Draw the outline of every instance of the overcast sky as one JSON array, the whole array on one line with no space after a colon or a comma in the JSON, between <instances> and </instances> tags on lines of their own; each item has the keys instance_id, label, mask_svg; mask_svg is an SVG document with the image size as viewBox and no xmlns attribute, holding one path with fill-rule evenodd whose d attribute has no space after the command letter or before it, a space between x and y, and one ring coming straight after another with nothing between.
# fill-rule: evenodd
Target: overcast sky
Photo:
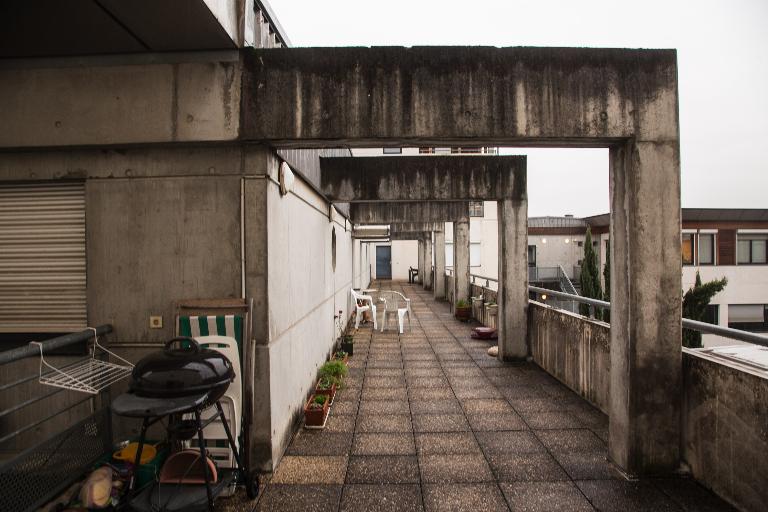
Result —
<instances>
[{"instance_id":1,"label":"overcast sky","mask_svg":"<svg viewBox=\"0 0 768 512\"><path fill-rule=\"evenodd\" d=\"M391 0L384 2L360 0L273 0L269 1L293 46L472 45L509 46L574 46L678 49L681 132L682 198L683 207L721 207L768 208L768 166L765 155L768 144L768 0L650 0L628 2L620 0L475 0L462 2L446 0ZM529 215L587 215L608 212L607 150L507 150L503 153L529 153Z\"/></svg>"}]
</instances>

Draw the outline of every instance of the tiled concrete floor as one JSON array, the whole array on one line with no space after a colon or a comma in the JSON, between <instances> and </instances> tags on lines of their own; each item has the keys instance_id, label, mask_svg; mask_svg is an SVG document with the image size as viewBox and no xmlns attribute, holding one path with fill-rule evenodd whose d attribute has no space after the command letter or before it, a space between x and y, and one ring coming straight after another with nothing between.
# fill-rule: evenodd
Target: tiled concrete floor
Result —
<instances>
[{"instance_id":1,"label":"tiled concrete floor","mask_svg":"<svg viewBox=\"0 0 768 512\"><path fill-rule=\"evenodd\" d=\"M639 510L731 510L722 501L690 480L624 481L606 460L607 418L534 364L502 364L487 355L488 343L469 338L471 326L454 320L446 304L436 302L421 287L395 282L381 282L375 286L399 290L412 299L412 328L399 337L393 328L380 334L367 326L357 333L346 388L337 395L325 431L299 430L255 506L258 511L460 511Z\"/></svg>"}]
</instances>

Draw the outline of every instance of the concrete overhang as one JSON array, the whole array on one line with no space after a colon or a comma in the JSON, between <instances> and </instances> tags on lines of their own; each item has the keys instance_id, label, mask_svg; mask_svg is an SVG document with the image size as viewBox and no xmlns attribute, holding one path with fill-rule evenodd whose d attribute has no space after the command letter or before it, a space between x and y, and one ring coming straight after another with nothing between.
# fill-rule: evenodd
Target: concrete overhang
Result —
<instances>
[{"instance_id":1,"label":"concrete overhang","mask_svg":"<svg viewBox=\"0 0 768 512\"><path fill-rule=\"evenodd\" d=\"M355 225L352 232L353 238L362 239L376 239L387 238L389 235L389 227L380 225L366 226Z\"/></svg>"},{"instance_id":2,"label":"concrete overhang","mask_svg":"<svg viewBox=\"0 0 768 512\"><path fill-rule=\"evenodd\" d=\"M406 232L427 231L432 232L436 231L441 232L445 229L445 222L433 222L429 223L421 222L406 222L404 223L394 223L390 224L390 232Z\"/></svg>"},{"instance_id":3,"label":"concrete overhang","mask_svg":"<svg viewBox=\"0 0 768 512\"><path fill-rule=\"evenodd\" d=\"M416 146L476 145L587 146L603 147L628 139L678 141L676 50L614 49L603 48L379 47L375 48L333 48L247 49L244 53L241 135L246 140L268 141L272 146L323 147L345 146L376 147L383 143Z\"/></svg>"},{"instance_id":4,"label":"concrete overhang","mask_svg":"<svg viewBox=\"0 0 768 512\"><path fill-rule=\"evenodd\" d=\"M526 197L526 156L476 156L410 156L386 158L379 157L321 158L321 173L320 188L322 193L333 202L421 201L488 200L520 199Z\"/></svg>"},{"instance_id":5,"label":"concrete overhang","mask_svg":"<svg viewBox=\"0 0 768 512\"><path fill-rule=\"evenodd\" d=\"M429 231L418 231L410 232L412 231L396 232L390 231L389 236L390 240L400 240L404 241L409 240L431 240L432 233Z\"/></svg>"},{"instance_id":6,"label":"concrete overhang","mask_svg":"<svg viewBox=\"0 0 768 512\"><path fill-rule=\"evenodd\" d=\"M353 222L364 224L387 224L416 221L425 222L451 222L469 219L468 203L464 201L442 202L387 202L365 203L351 203L350 208L350 217Z\"/></svg>"},{"instance_id":7,"label":"concrete overhang","mask_svg":"<svg viewBox=\"0 0 768 512\"><path fill-rule=\"evenodd\" d=\"M236 49L239 29L239 2L206 0L4 0L0 9L0 57L7 58L42 57L175 51Z\"/></svg>"}]
</instances>

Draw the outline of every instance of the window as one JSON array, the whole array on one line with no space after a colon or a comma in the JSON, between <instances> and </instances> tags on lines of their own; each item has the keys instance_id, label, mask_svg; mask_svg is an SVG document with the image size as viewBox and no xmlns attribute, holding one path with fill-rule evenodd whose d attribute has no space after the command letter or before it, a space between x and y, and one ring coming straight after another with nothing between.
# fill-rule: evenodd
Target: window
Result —
<instances>
[{"instance_id":1,"label":"window","mask_svg":"<svg viewBox=\"0 0 768 512\"><path fill-rule=\"evenodd\" d=\"M728 327L749 331L762 332L768 331L768 305L764 304L733 304L728 306Z\"/></svg>"},{"instance_id":2,"label":"window","mask_svg":"<svg viewBox=\"0 0 768 512\"><path fill-rule=\"evenodd\" d=\"M583 247L583 241L578 241L577 243L578 247Z\"/></svg>"},{"instance_id":3,"label":"window","mask_svg":"<svg viewBox=\"0 0 768 512\"><path fill-rule=\"evenodd\" d=\"M763 264L768 263L767 256L768 234L743 234L739 233L737 236L737 260L738 264Z\"/></svg>"},{"instance_id":4,"label":"window","mask_svg":"<svg viewBox=\"0 0 768 512\"><path fill-rule=\"evenodd\" d=\"M715 234L698 234L698 257L700 265L715 265L715 255L714 251L715 245Z\"/></svg>"},{"instance_id":5,"label":"window","mask_svg":"<svg viewBox=\"0 0 768 512\"><path fill-rule=\"evenodd\" d=\"M694 263L693 245L694 233L683 233L682 236L681 250L682 258L682 265L693 265Z\"/></svg>"},{"instance_id":6,"label":"window","mask_svg":"<svg viewBox=\"0 0 768 512\"><path fill-rule=\"evenodd\" d=\"M471 242L470 245L470 267L477 267L481 266L481 244L478 242Z\"/></svg>"},{"instance_id":7,"label":"window","mask_svg":"<svg viewBox=\"0 0 768 512\"><path fill-rule=\"evenodd\" d=\"M701 321L711 324L715 325L719 325L719 305L713 304L708 304Z\"/></svg>"},{"instance_id":8,"label":"window","mask_svg":"<svg viewBox=\"0 0 768 512\"><path fill-rule=\"evenodd\" d=\"M484 217L484 201L469 201L469 217Z\"/></svg>"},{"instance_id":9,"label":"window","mask_svg":"<svg viewBox=\"0 0 768 512\"><path fill-rule=\"evenodd\" d=\"M536 267L536 246L534 245L529 245L528 248L528 266L531 267Z\"/></svg>"},{"instance_id":10,"label":"window","mask_svg":"<svg viewBox=\"0 0 768 512\"><path fill-rule=\"evenodd\" d=\"M336 247L337 245L335 228L336 227L332 228L331 239L331 256L332 268L335 272L336 266Z\"/></svg>"},{"instance_id":11,"label":"window","mask_svg":"<svg viewBox=\"0 0 768 512\"><path fill-rule=\"evenodd\" d=\"M383 154L402 154L402 148L396 147L387 147L383 148Z\"/></svg>"}]
</instances>

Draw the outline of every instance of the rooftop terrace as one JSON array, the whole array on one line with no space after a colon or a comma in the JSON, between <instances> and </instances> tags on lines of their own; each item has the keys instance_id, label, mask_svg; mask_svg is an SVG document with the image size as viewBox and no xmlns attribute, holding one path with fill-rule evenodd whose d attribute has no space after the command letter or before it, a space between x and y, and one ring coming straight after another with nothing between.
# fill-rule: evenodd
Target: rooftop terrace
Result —
<instances>
[{"instance_id":1,"label":"rooftop terrace","mask_svg":"<svg viewBox=\"0 0 768 512\"><path fill-rule=\"evenodd\" d=\"M256 504L256 511L387 510L623 510L734 510L690 478L628 481L607 460L607 417L535 364L505 364L487 355L488 342L470 338L471 325L455 321L446 303L436 302L421 286L395 282L377 282L373 286L401 291L412 299L413 314L412 328L399 337L394 329L379 333L368 324L358 331L345 389L337 394L325 431L299 429ZM221 500L218 505L229 509L251 509L253 503Z\"/></svg>"}]
</instances>

